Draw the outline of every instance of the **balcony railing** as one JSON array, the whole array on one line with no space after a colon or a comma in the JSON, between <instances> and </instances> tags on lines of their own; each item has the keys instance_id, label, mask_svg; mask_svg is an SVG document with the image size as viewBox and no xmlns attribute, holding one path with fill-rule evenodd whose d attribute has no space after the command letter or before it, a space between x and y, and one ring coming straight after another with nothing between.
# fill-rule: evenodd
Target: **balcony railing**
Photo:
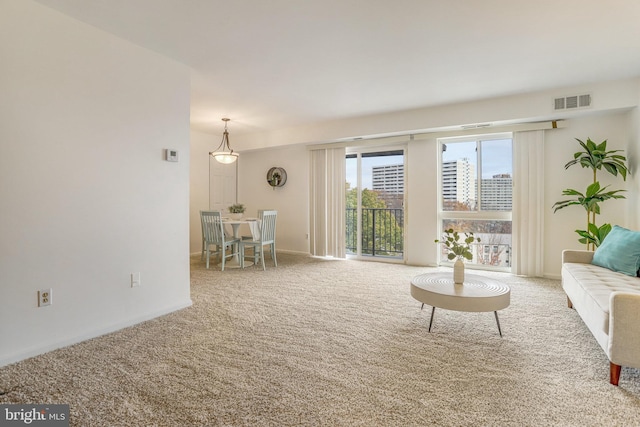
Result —
<instances>
[{"instance_id":1,"label":"balcony railing","mask_svg":"<svg viewBox=\"0 0 640 427\"><path fill-rule=\"evenodd\" d=\"M403 209L377 208L362 208L361 243L361 255L368 256L399 258L403 258L403 244L404 218ZM357 254L357 210L349 207L346 211L346 249L348 254Z\"/></svg>"},{"instance_id":2,"label":"balcony railing","mask_svg":"<svg viewBox=\"0 0 640 427\"><path fill-rule=\"evenodd\" d=\"M403 259L404 212L403 208L362 208L361 255ZM498 233L488 233L481 242L472 244L472 250L473 258L470 263L496 267L511 267L511 253L512 249L508 239ZM357 210L349 207L346 211L346 249L348 254L357 254ZM447 258L447 253L443 245L441 259L446 262Z\"/></svg>"}]
</instances>

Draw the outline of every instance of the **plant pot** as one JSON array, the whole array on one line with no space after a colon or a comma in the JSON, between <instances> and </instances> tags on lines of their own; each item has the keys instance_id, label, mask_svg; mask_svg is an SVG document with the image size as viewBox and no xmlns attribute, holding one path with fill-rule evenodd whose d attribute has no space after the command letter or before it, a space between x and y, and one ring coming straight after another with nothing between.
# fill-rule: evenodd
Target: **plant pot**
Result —
<instances>
[{"instance_id":1,"label":"plant pot","mask_svg":"<svg viewBox=\"0 0 640 427\"><path fill-rule=\"evenodd\" d=\"M462 284L464 283L464 279L465 267L464 263L461 259L457 259L453 267L453 273L454 283L457 284Z\"/></svg>"},{"instance_id":2,"label":"plant pot","mask_svg":"<svg viewBox=\"0 0 640 427\"><path fill-rule=\"evenodd\" d=\"M239 220L243 217L243 213L231 213L230 212L229 217L234 220Z\"/></svg>"}]
</instances>

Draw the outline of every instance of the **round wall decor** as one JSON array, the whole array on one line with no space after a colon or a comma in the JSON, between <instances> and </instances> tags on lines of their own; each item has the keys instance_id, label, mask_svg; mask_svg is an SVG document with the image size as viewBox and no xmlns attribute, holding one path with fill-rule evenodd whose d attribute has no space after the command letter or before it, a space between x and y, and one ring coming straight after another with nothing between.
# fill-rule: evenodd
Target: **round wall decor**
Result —
<instances>
[{"instance_id":1,"label":"round wall decor","mask_svg":"<svg viewBox=\"0 0 640 427\"><path fill-rule=\"evenodd\" d=\"M287 178L287 174L284 168L278 167L271 167L267 173L267 181L271 187L283 187L286 182Z\"/></svg>"}]
</instances>

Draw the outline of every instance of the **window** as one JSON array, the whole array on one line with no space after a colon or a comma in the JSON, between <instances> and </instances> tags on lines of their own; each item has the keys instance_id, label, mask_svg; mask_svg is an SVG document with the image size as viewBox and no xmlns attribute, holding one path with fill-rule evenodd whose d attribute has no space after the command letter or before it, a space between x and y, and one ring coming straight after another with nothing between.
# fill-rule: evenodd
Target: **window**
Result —
<instances>
[{"instance_id":1,"label":"window","mask_svg":"<svg viewBox=\"0 0 640 427\"><path fill-rule=\"evenodd\" d=\"M472 247L473 257L472 264L489 268L511 269L511 235L512 181L513 172L512 163L512 134L497 134L480 137L448 138L439 140L441 148L440 168L441 172L439 186L441 195L439 212L441 231L450 228L463 232L473 232L481 241ZM446 252L440 255L441 262L446 263Z\"/></svg>"}]
</instances>

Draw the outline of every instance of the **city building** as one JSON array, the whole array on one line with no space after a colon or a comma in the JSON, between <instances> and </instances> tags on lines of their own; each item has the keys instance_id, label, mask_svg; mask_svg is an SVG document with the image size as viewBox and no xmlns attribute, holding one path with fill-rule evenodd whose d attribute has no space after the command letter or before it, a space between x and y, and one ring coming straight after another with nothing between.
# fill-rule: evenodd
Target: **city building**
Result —
<instances>
[{"instance_id":1,"label":"city building","mask_svg":"<svg viewBox=\"0 0 640 427\"><path fill-rule=\"evenodd\" d=\"M404 164L393 164L395 165L373 166L372 169L372 189L375 191L382 192L395 195L404 194Z\"/></svg>"},{"instance_id":2,"label":"city building","mask_svg":"<svg viewBox=\"0 0 640 427\"><path fill-rule=\"evenodd\" d=\"M458 203L468 206L469 210L475 209L476 203L476 180L475 165L471 164L468 158L463 158L453 161L443 162L442 167L442 190L444 206L444 210L460 210L453 207L448 208L446 205Z\"/></svg>"},{"instance_id":3,"label":"city building","mask_svg":"<svg viewBox=\"0 0 640 427\"><path fill-rule=\"evenodd\" d=\"M400 209L403 207L404 195L404 164L392 164L394 165L372 166L372 189L377 192L380 198L385 201L387 208Z\"/></svg>"},{"instance_id":4,"label":"city building","mask_svg":"<svg viewBox=\"0 0 640 427\"><path fill-rule=\"evenodd\" d=\"M513 180L510 174L498 174L489 179L482 179L481 184L481 200L482 210L505 211L510 211L512 207Z\"/></svg>"}]
</instances>

